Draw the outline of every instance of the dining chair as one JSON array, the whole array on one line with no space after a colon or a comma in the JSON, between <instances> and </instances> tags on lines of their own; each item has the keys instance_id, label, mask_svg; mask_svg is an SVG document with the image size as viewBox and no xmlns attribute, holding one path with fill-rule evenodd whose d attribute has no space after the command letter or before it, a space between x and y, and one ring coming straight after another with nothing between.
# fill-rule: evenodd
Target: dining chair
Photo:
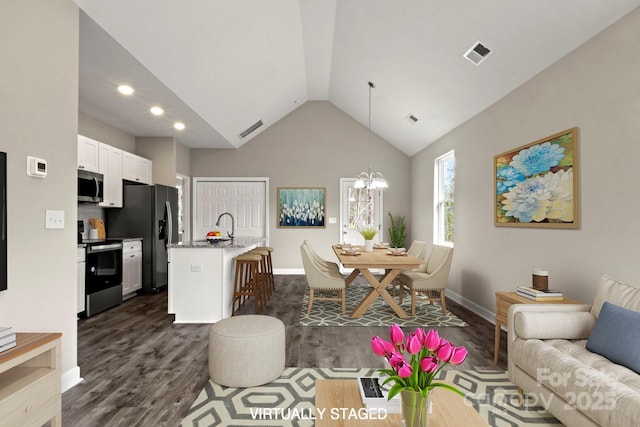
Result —
<instances>
[{"instance_id":1,"label":"dining chair","mask_svg":"<svg viewBox=\"0 0 640 427\"><path fill-rule=\"evenodd\" d=\"M407 254L413 256L424 259L425 255L426 247L426 242L414 240L411 245L407 251ZM397 277L391 282L392 288L392 295L395 299L396 295L396 289L400 290L399 291L399 300L401 305L403 301L403 289Z\"/></svg>"},{"instance_id":2,"label":"dining chair","mask_svg":"<svg viewBox=\"0 0 640 427\"><path fill-rule=\"evenodd\" d=\"M342 315L346 314L346 284L345 280L338 270L326 266L331 264L324 259L317 260L313 254L310 244L306 242L300 246L304 270L309 288L309 293L307 315L310 314L314 300L324 300L341 302L342 308ZM321 293L334 291L338 294L336 297L320 296L315 295L316 291Z\"/></svg>"},{"instance_id":3,"label":"dining chair","mask_svg":"<svg viewBox=\"0 0 640 427\"><path fill-rule=\"evenodd\" d=\"M447 314L445 299L445 293L453 255L453 248L444 246L434 245L433 249L425 264L423 264L417 269L403 272L398 275L398 279L403 289L410 293L411 297L411 310L412 316L415 316L415 305L416 301L428 301L432 303L439 301L444 315Z\"/></svg>"},{"instance_id":4,"label":"dining chair","mask_svg":"<svg viewBox=\"0 0 640 427\"><path fill-rule=\"evenodd\" d=\"M339 272L339 267L337 263L326 260L317 254L313 249L309 241L304 239L303 244L309 249L309 253L312 257L318 264L320 266L328 271L332 271Z\"/></svg>"}]
</instances>

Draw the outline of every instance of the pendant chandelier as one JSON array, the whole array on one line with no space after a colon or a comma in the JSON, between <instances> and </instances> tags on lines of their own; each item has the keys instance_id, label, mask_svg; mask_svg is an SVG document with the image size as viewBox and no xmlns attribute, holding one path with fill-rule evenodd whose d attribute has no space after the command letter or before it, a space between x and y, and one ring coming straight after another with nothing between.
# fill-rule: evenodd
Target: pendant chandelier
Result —
<instances>
[{"instance_id":1,"label":"pendant chandelier","mask_svg":"<svg viewBox=\"0 0 640 427\"><path fill-rule=\"evenodd\" d=\"M389 187L381 172L375 171L372 165L372 148L371 125L371 101L372 89L376 87L372 82L368 82L369 88L369 98L368 121L368 139L369 161L368 170L360 173L357 177L354 188L365 189L383 189Z\"/></svg>"}]
</instances>

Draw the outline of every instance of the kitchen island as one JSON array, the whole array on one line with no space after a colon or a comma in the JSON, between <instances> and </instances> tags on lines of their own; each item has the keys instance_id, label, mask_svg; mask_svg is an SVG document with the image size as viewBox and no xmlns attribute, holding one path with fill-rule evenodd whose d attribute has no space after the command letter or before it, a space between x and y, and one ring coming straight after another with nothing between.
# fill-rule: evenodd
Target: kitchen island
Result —
<instances>
[{"instance_id":1,"label":"kitchen island","mask_svg":"<svg viewBox=\"0 0 640 427\"><path fill-rule=\"evenodd\" d=\"M230 317L232 309L234 271L233 266L233 258L260 245L266 240L262 237L238 236L230 240L221 240L211 244L205 240L167 244L168 254L168 312L175 315L174 323L214 323L224 318Z\"/></svg>"}]
</instances>

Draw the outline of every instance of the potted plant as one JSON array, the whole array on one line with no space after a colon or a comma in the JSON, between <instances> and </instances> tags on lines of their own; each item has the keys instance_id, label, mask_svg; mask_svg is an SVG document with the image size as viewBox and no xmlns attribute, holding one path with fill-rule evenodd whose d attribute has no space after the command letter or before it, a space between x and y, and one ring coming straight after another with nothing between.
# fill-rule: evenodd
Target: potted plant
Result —
<instances>
[{"instance_id":1,"label":"potted plant","mask_svg":"<svg viewBox=\"0 0 640 427\"><path fill-rule=\"evenodd\" d=\"M373 239L377 233L377 231L375 227L371 226L367 226L359 229L360 234L362 235L365 240L365 251L370 252L373 250Z\"/></svg>"},{"instance_id":2,"label":"potted plant","mask_svg":"<svg viewBox=\"0 0 640 427\"><path fill-rule=\"evenodd\" d=\"M404 216L398 216L394 217L389 210L388 214L390 218L390 225L389 229L390 239L390 243L391 247L396 248L400 248L404 247L404 243L406 238L406 226L404 222Z\"/></svg>"},{"instance_id":3,"label":"potted plant","mask_svg":"<svg viewBox=\"0 0 640 427\"><path fill-rule=\"evenodd\" d=\"M425 332L421 327L406 336L397 324L390 327L390 340L386 341L378 336L374 336L371 341L372 350L375 354L386 358L391 368L378 370L387 377L383 384L394 383L388 393L389 401L400 392L401 398L402 412L406 427L423 427L428 425L430 398L435 388L443 388L465 396L460 390L448 384L436 381L434 377L448 364L459 365L464 361L468 353L464 347L457 347L446 339L440 337L435 329ZM410 356L409 361L405 356Z\"/></svg>"}]
</instances>

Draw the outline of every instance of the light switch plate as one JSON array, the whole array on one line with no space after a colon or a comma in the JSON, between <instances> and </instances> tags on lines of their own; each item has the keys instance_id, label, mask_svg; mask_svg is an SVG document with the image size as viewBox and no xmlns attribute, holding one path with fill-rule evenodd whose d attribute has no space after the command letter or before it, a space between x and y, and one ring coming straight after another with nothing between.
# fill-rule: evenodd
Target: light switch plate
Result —
<instances>
[{"instance_id":1,"label":"light switch plate","mask_svg":"<svg viewBox=\"0 0 640 427\"><path fill-rule=\"evenodd\" d=\"M65 216L65 212L62 210L46 210L46 214L45 227L47 229L64 229Z\"/></svg>"},{"instance_id":2,"label":"light switch plate","mask_svg":"<svg viewBox=\"0 0 640 427\"><path fill-rule=\"evenodd\" d=\"M336 224L337 222L337 218L335 217L329 217L328 220L329 220L329 224Z\"/></svg>"}]
</instances>

